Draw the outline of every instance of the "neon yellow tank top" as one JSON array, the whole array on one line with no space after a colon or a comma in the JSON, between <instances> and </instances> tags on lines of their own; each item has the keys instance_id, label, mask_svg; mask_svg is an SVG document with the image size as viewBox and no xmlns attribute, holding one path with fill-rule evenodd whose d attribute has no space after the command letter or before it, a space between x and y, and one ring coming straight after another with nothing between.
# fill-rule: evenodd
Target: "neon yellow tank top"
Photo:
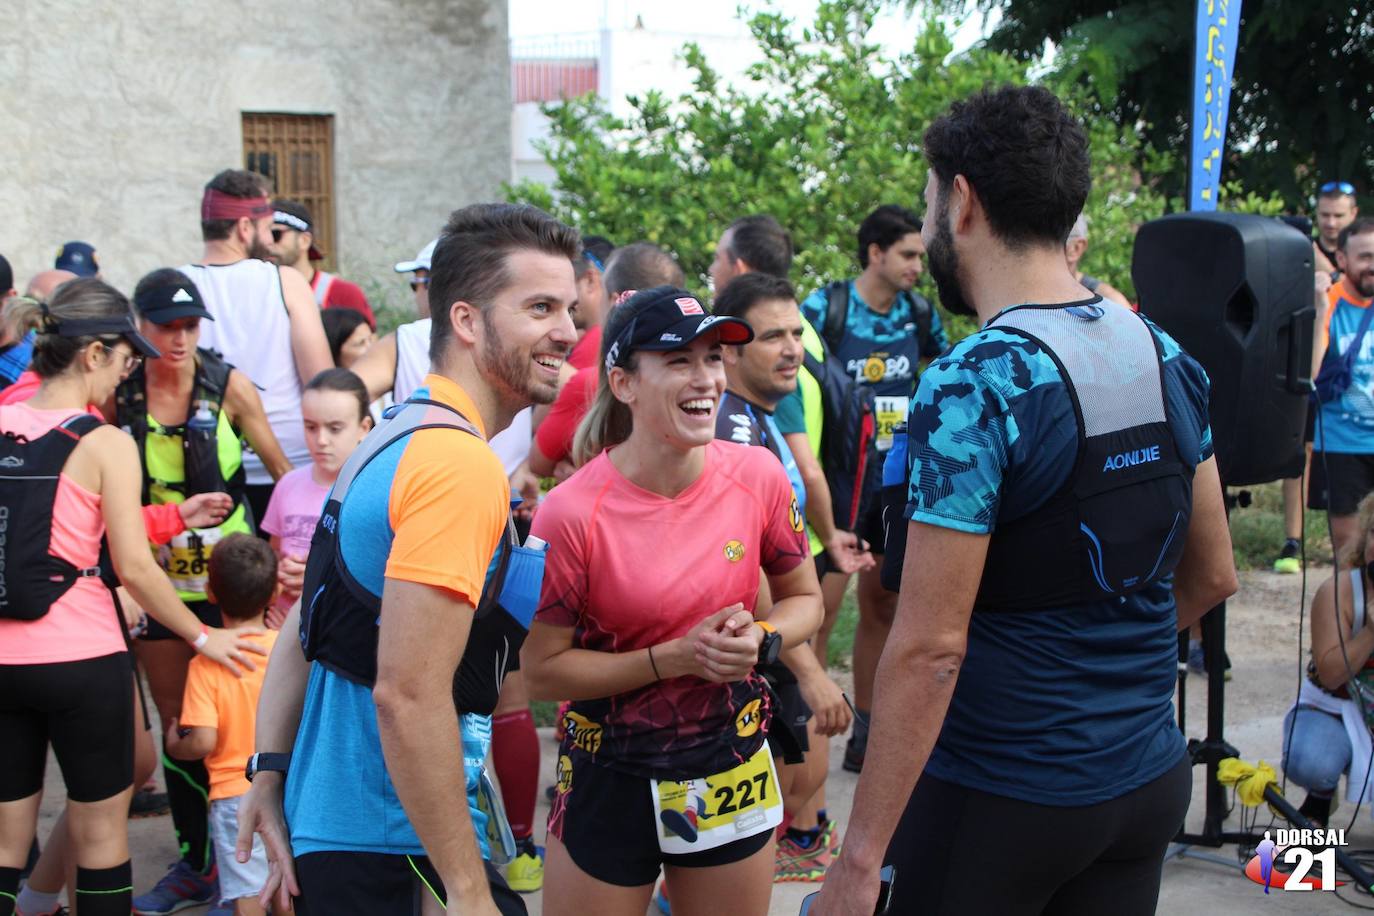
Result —
<instances>
[{"instance_id":1,"label":"neon yellow tank top","mask_svg":"<svg viewBox=\"0 0 1374 916\"><path fill-rule=\"evenodd\" d=\"M240 504L218 527L205 529L187 529L166 544L151 547L158 564L165 570L182 601L204 601L209 559L214 544L231 533L254 533L248 523L245 504ZM179 504L184 501L183 495L169 485L180 485L185 479L183 442L180 432L170 432L149 414L147 418L148 432L145 444L146 467L149 478L149 497L153 505ZM222 476L227 480L239 469L243 458L243 445L222 409L217 417L216 444Z\"/></svg>"}]
</instances>

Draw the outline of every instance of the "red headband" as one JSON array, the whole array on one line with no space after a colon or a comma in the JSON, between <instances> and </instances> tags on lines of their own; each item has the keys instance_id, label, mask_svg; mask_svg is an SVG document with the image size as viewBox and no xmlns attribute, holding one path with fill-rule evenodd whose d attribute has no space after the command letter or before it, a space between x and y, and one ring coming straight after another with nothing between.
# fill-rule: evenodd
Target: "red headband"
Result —
<instances>
[{"instance_id":1,"label":"red headband","mask_svg":"<svg viewBox=\"0 0 1374 916\"><path fill-rule=\"evenodd\" d=\"M236 220L243 217L255 218L271 214L272 208L269 198L262 196L247 198L235 197L213 189L207 189L202 199L201 214L202 222L222 220Z\"/></svg>"}]
</instances>

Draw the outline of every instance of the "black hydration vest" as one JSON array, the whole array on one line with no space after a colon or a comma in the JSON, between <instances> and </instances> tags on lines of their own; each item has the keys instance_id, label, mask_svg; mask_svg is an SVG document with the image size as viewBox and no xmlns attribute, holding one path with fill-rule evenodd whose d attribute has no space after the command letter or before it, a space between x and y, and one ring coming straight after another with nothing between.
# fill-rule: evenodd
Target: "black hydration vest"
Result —
<instances>
[{"instance_id":1,"label":"black hydration vest","mask_svg":"<svg viewBox=\"0 0 1374 916\"><path fill-rule=\"evenodd\" d=\"M233 502L230 514L240 505L245 505L245 473L242 463L228 481L224 477L220 461L217 434L222 405L232 367L213 350L196 348L196 370L186 423L176 427L164 427L167 433L181 436L183 444L184 474L182 483L158 482L185 497L206 493L221 492L229 494ZM146 442L149 430L145 370L141 363L116 389L116 423L134 438L143 467L142 504L149 504L151 480L147 459ZM213 418L213 424L193 426L190 421L203 403Z\"/></svg>"},{"instance_id":2,"label":"black hydration vest","mask_svg":"<svg viewBox=\"0 0 1374 916\"><path fill-rule=\"evenodd\" d=\"M0 434L0 618L31 621L41 618L80 578L101 576L101 567L79 568L51 553L53 509L61 471L82 437L103 424L101 420L85 412L68 420L33 441L12 433Z\"/></svg>"},{"instance_id":3,"label":"black hydration vest","mask_svg":"<svg viewBox=\"0 0 1374 916\"><path fill-rule=\"evenodd\" d=\"M988 325L1023 336L1044 350L1056 362L1073 404L1078 430L1077 460L1065 484L1041 506L1021 518L997 520L974 610L1000 612L1056 608L1122 597L1170 576L1182 555L1191 513L1193 465L1180 459L1169 419L1162 349L1143 318L1124 308L1091 304L1067 306L1020 306L1004 311Z\"/></svg>"},{"instance_id":4,"label":"black hydration vest","mask_svg":"<svg viewBox=\"0 0 1374 916\"><path fill-rule=\"evenodd\" d=\"M388 410L387 417L356 449L341 470L313 535L303 583L300 640L307 661L317 662L350 681L369 687L376 683L381 600L355 579L343 561L339 528L342 503L363 469L394 443L422 429L440 428L455 429L482 439L475 427L452 407L432 400L413 398ZM519 650L527 633L542 579L543 551L519 545L513 524L508 516L505 537L495 571L488 579L477 607L462 660L453 678L453 697L457 712L489 715L495 708L504 675L519 668ZM436 417L432 407L452 416Z\"/></svg>"}]
</instances>

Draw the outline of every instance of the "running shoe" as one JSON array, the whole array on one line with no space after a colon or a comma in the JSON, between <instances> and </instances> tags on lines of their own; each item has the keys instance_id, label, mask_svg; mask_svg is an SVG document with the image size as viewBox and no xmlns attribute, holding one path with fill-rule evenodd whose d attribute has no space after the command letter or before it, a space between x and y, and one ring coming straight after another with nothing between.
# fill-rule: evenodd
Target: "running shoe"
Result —
<instances>
[{"instance_id":1,"label":"running shoe","mask_svg":"<svg viewBox=\"0 0 1374 916\"><path fill-rule=\"evenodd\" d=\"M774 883L795 882L815 882L822 881L826 870L831 863L832 858L823 836L818 836L810 847L802 847L792 836L784 835L776 844Z\"/></svg>"},{"instance_id":2,"label":"running shoe","mask_svg":"<svg viewBox=\"0 0 1374 916\"><path fill-rule=\"evenodd\" d=\"M509 887L518 893L533 893L542 889L544 870L542 850L534 845L532 841L526 840L518 844L516 857L506 865L506 876Z\"/></svg>"},{"instance_id":3,"label":"running shoe","mask_svg":"<svg viewBox=\"0 0 1374 916\"><path fill-rule=\"evenodd\" d=\"M840 854L842 842L841 835L837 822L833 819L827 819L821 828L821 840L831 855L832 859Z\"/></svg>"},{"instance_id":4,"label":"running shoe","mask_svg":"<svg viewBox=\"0 0 1374 916\"><path fill-rule=\"evenodd\" d=\"M130 806L129 817L133 819L160 816L170 813L168 795L145 786L134 793Z\"/></svg>"},{"instance_id":5,"label":"running shoe","mask_svg":"<svg viewBox=\"0 0 1374 916\"><path fill-rule=\"evenodd\" d=\"M1297 574L1301 572L1301 566L1299 557L1300 549L1300 544L1298 540L1290 538L1286 540L1281 552L1273 565L1274 572L1284 574Z\"/></svg>"},{"instance_id":6,"label":"running shoe","mask_svg":"<svg viewBox=\"0 0 1374 916\"><path fill-rule=\"evenodd\" d=\"M846 743L842 766L845 771L859 774L862 770L865 756L865 750L859 750L852 736Z\"/></svg>"},{"instance_id":7,"label":"running shoe","mask_svg":"<svg viewBox=\"0 0 1374 916\"><path fill-rule=\"evenodd\" d=\"M217 868L213 867L209 873L203 875L197 872L183 860L179 860L150 892L133 899L133 911L140 916L163 916L186 908L198 906L218 900Z\"/></svg>"},{"instance_id":8,"label":"running shoe","mask_svg":"<svg viewBox=\"0 0 1374 916\"><path fill-rule=\"evenodd\" d=\"M70 916L70 911L66 906L58 904L54 910L41 913L34 911L32 912L20 909L16 906L14 912L16 916Z\"/></svg>"},{"instance_id":9,"label":"running shoe","mask_svg":"<svg viewBox=\"0 0 1374 916\"><path fill-rule=\"evenodd\" d=\"M654 898L654 903L658 911L664 916L671 916L671 907L667 892L665 883L660 882Z\"/></svg>"}]
</instances>

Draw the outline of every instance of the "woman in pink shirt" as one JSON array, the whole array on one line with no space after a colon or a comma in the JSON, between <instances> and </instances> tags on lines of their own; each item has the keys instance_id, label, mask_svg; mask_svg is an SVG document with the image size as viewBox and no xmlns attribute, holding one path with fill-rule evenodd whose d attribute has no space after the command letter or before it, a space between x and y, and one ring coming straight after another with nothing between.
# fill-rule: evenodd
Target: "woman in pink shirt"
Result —
<instances>
[{"instance_id":1,"label":"woman in pink shirt","mask_svg":"<svg viewBox=\"0 0 1374 916\"><path fill-rule=\"evenodd\" d=\"M269 627L279 630L291 606L299 599L310 543L329 494L344 464L373 427L367 390L360 378L346 368L332 368L319 373L303 389L301 404L306 443L312 459L310 464L290 471L277 482L259 528L270 535L270 542L279 559L278 576L282 589L266 619Z\"/></svg>"},{"instance_id":2,"label":"woman in pink shirt","mask_svg":"<svg viewBox=\"0 0 1374 916\"><path fill-rule=\"evenodd\" d=\"M753 333L743 320L710 315L690 293L668 286L638 292L610 315L603 334L601 384L577 437L596 457L548 495L535 517L533 534L549 543L541 603L521 656L531 696L570 699L548 832L545 913L643 914L661 868L666 870L676 914L763 914L768 910L774 863L773 834L783 811L767 741L771 699L753 665L809 638L821 620L821 595L805 539L803 519L782 467L769 452L714 439L715 416L725 383L721 346L747 344ZM775 599L766 621L753 616L762 571Z\"/></svg>"},{"instance_id":3,"label":"woman in pink shirt","mask_svg":"<svg viewBox=\"0 0 1374 916\"><path fill-rule=\"evenodd\" d=\"M0 728L7 759L0 771L0 900L13 899L36 826L49 744L61 766L68 793L68 818L76 868L75 893L86 916L130 912L131 890L126 821L132 785L133 758L132 685L125 633L109 589L102 581L102 542L107 538L115 572L139 605L208 657L238 671L237 665L253 667L246 653L258 651L243 632L206 629L180 601L148 551L139 504L140 462L128 435L87 415L87 404L103 402L140 359L158 353L136 330L128 299L97 279L70 280L52 297L35 344L34 368L43 384L28 402L1 406L0 515L9 536L3 542L6 564L0 568Z\"/></svg>"}]
</instances>

